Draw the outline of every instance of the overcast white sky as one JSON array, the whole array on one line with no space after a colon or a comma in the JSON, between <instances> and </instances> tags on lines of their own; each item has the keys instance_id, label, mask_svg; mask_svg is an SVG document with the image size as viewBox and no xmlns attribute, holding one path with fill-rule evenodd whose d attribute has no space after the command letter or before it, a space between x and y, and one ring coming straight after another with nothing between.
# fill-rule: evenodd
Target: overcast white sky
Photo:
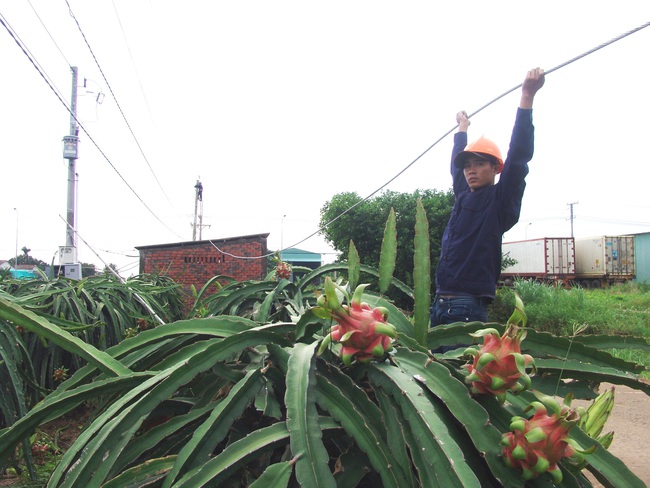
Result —
<instances>
[{"instance_id":1,"label":"overcast white sky","mask_svg":"<svg viewBox=\"0 0 650 488\"><path fill-rule=\"evenodd\" d=\"M320 235L300 242L317 231L321 206L335 194L349 190L367 196L386 183L455 125L455 114L460 108L472 112L521 82L527 70L538 65L548 70L650 21L650 1L484 1L442 2L420 1L258 1L68 0L74 19L65 0L0 0L0 17L19 38L41 73L0 24L0 80L2 188L0 192L0 258L9 259L25 245L33 256L49 263L66 240L67 160L62 158L62 138L69 133L70 114L43 78L69 103L72 79L70 66L78 66L80 81L77 115L91 138L81 129L76 212L78 234L107 262L117 264L125 276L137 273L137 246L192 240L194 186L199 177L203 185L203 239L214 239L269 232L269 249L292 246L315 252L332 252ZM569 203L575 202L575 237L650 232L649 166L650 102L649 26L549 75L535 102L536 146L519 225L505 235L505 241L570 235ZM453 138L449 135L386 188L407 193L419 188L449 189L448 160ZM471 120L470 139L486 134L506 150L519 97L518 90L486 108ZM78 260L104 266L90 248L79 239ZM94 102L99 91L106 95L102 104Z\"/></svg>"}]
</instances>

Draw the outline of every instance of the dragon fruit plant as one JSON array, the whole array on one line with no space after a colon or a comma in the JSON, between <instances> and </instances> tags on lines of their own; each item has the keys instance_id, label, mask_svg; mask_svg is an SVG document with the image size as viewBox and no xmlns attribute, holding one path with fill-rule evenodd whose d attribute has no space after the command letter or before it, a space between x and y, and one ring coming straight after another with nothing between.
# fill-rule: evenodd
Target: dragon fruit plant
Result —
<instances>
[{"instance_id":1,"label":"dragon fruit plant","mask_svg":"<svg viewBox=\"0 0 650 488\"><path fill-rule=\"evenodd\" d=\"M568 437L569 430L579 422L578 412L570 407L571 397L566 398L562 407L551 397L536 393L540 401L532 402L525 411L534 410L533 416L529 419L517 416L513 417L510 424L511 432L504 433L502 438L504 462L509 466L521 471L522 479L527 480L534 479L543 473L548 472L552 477L554 482L558 484L562 482L563 476L558 462L566 457L572 465L578 465L584 462L584 455L594 451L595 447L589 450L582 450L576 442Z\"/></svg>"},{"instance_id":2,"label":"dragon fruit plant","mask_svg":"<svg viewBox=\"0 0 650 488\"><path fill-rule=\"evenodd\" d=\"M536 370L533 357L527 354L522 354L520 345L526 334L525 329L526 317L520 297L516 295L516 305L515 310L509 320L504 334L500 336L497 330L493 328L482 329L470 335L475 338L483 337L485 343L478 349L471 347L466 349L464 354L473 356L473 362L462 367L470 373L465 380L471 387L472 394L490 394L496 396L500 403L504 402L508 391L516 393L530 388L531 382L530 376L527 372L527 368L531 368L533 375Z\"/></svg>"},{"instance_id":3,"label":"dragon fruit plant","mask_svg":"<svg viewBox=\"0 0 650 488\"><path fill-rule=\"evenodd\" d=\"M350 301L346 289L334 283L331 278L327 277L324 284L325 293L319 296L314 313L322 318L330 318L337 322L332 328L321 344L318 353L321 354L331 344L332 340L341 343L340 358L346 366L350 366L353 360L365 363L369 362L373 357L379 358L392 349L391 342L397 337L396 328L387 322L388 310L383 307L372 308L361 300L366 284L358 285ZM338 293L345 297L349 305L341 304Z\"/></svg>"}]
</instances>

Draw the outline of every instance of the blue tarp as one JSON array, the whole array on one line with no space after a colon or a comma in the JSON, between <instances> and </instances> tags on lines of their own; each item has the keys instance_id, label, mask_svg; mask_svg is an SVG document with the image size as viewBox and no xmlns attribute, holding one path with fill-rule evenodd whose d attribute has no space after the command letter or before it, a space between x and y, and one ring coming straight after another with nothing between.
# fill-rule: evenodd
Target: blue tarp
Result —
<instances>
[{"instance_id":1,"label":"blue tarp","mask_svg":"<svg viewBox=\"0 0 650 488\"><path fill-rule=\"evenodd\" d=\"M10 271L12 278L17 279L33 279L38 278L38 275L32 271L26 270L19 270L21 269L16 270L12 268Z\"/></svg>"}]
</instances>

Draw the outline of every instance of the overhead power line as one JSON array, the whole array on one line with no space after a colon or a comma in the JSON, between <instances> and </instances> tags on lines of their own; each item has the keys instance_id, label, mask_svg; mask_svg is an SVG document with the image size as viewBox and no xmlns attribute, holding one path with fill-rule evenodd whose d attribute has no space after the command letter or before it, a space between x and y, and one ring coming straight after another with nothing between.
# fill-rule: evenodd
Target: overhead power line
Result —
<instances>
[{"instance_id":1,"label":"overhead power line","mask_svg":"<svg viewBox=\"0 0 650 488\"><path fill-rule=\"evenodd\" d=\"M44 23L40 16L32 4L31 1L27 0L34 13L47 33L50 38L57 49L64 59L67 65L71 67L71 64L67 59L65 55L62 51Z\"/></svg>"},{"instance_id":2,"label":"overhead power line","mask_svg":"<svg viewBox=\"0 0 650 488\"><path fill-rule=\"evenodd\" d=\"M146 106L151 120L153 122L153 118L146 94L140 79L135 61L132 54L129 43L120 18L115 1L112 1L114 9L122 35L124 39L136 76Z\"/></svg>"},{"instance_id":3,"label":"overhead power line","mask_svg":"<svg viewBox=\"0 0 650 488\"><path fill-rule=\"evenodd\" d=\"M89 245L85 240L66 220L59 216L64 221L71 231L75 233L79 239L81 239L84 243L96 256L104 264L106 269L114 275L123 285L127 285L127 283L121 275L102 259L92 246ZM137 291L132 290L135 298L145 307L152 317L156 319L159 323L159 324L163 325L166 323L158 315L148 303L139 295Z\"/></svg>"},{"instance_id":4,"label":"overhead power line","mask_svg":"<svg viewBox=\"0 0 650 488\"><path fill-rule=\"evenodd\" d=\"M405 172L444 139L457 129L458 123L441 136L400 171L386 182L364 198L321 226L315 231L287 248L295 247L306 241L321 232L331 224L345 215L364 202L368 200L385 188ZM564 67L649 26L650 21L639 26L570 59L544 72L547 75ZM125 116L81 28L70 7L68 0L66 0L71 15L74 19L108 87L116 103L144 158L153 173L152 169ZM83 126L79 124L85 133L124 182L153 216L170 230L141 199L120 174ZM13 34L6 24L0 19L3 24L43 78L67 109L70 110L56 90ZM500 94L470 114L469 119L497 101L521 87L521 83ZM229 254L232 258L241 259L262 259L273 255L273 252L260 256L238 256ZM209 241L215 248L219 249L215 244ZM160 184L156 176L156 181Z\"/></svg>"},{"instance_id":5,"label":"overhead power line","mask_svg":"<svg viewBox=\"0 0 650 488\"><path fill-rule=\"evenodd\" d=\"M68 0L65 1L69 9L69 13L75 22L81 35L93 58L108 88L124 121L149 169L160 189L170 204L172 203L162 186L148 159L145 154L143 149L124 113L110 84L100 64L85 35L85 34L73 12Z\"/></svg>"},{"instance_id":6,"label":"overhead power line","mask_svg":"<svg viewBox=\"0 0 650 488\"><path fill-rule=\"evenodd\" d=\"M332 219L321 226L314 232L310 234L306 237L287 248L295 247L306 241L321 232L331 224L339 219L361 204L368 200L395 180L405 172L418 161L434 147L459 127L457 123L456 125L446 132L393 177L364 198L348 208ZM643 29L650 26L650 21L639 26L593 48L558 65L550 69L545 71L545 75L549 74L597 51ZM472 113L468 117L470 118L477 114L497 101L514 91L522 87L522 83L520 83L490 101ZM272 252L258 258L265 258L273 254ZM243 259L246 257L240 256L238 257ZM238 256L230 256L237 258Z\"/></svg>"},{"instance_id":7,"label":"overhead power line","mask_svg":"<svg viewBox=\"0 0 650 488\"><path fill-rule=\"evenodd\" d=\"M10 25L4 16L0 12L0 22L5 28L9 34L34 66L58 98L62 101L64 97L58 89L52 80L47 74L42 66L36 61L35 57L27 47L20 37Z\"/></svg>"},{"instance_id":8,"label":"overhead power line","mask_svg":"<svg viewBox=\"0 0 650 488\"><path fill-rule=\"evenodd\" d=\"M49 87L65 108L72 116L91 142L119 177L140 202L151 214L158 221L166 228L175 235L180 238L182 237L161 220L156 214L144 201L122 175L86 129L84 125L79 120L65 101L60 93L25 46L14 33L13 29L10 28L4 18L0 13L0 24L2 24L18 46Z\"/></svg>"}]
</instances>

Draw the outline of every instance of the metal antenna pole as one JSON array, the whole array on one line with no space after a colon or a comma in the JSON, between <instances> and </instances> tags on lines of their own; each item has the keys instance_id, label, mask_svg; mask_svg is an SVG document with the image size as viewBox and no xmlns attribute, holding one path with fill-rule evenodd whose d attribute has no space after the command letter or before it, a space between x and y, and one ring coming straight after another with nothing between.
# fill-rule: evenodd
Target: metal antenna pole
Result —
<instances>
[{"instance_id":1,"label":"metal antenna pole","mask_svg":"<svg viewBox=\"0 0 650 488\"><path fill-rule=\"evenodd\" d=\"M192 240L196 242L197 234L197 229L198 207L199 201L202 200L202 185L198 178L195 187L195 205L194 214L193 229Z\"/></svg>"},{"instance_id":2,"label":"metal antenna pole","mask_svg":"<svg viewBox=\"0 0 650 488\"><path fill-rule=\"evenodd\" d=\"M202 240L202 230L204 226L203 223L203 202L201 197L200 201L200 205L199 222L199 240Z\"/></svg>"}]
</instances>

